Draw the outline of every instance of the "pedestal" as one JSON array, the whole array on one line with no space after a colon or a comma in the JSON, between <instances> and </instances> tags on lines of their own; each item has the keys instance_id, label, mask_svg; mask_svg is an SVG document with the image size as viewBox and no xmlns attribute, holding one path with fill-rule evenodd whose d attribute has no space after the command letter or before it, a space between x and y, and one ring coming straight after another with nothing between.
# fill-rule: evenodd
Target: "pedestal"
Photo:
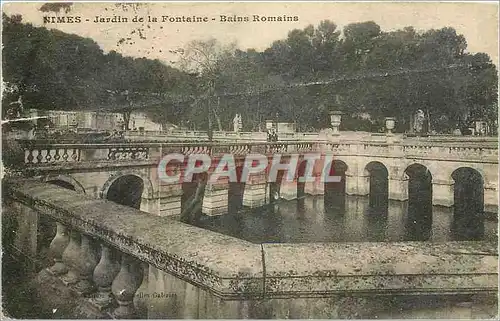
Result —
<instances>
[{"instance_id":1,"label":"pedestal","mask_svg":"<svg viewBox=\"0 0 500 321\"><path fill-rule=\"evenodd\" d=\"M454 181L438 181L434 180L432 184L432 204L442 206L449 207L453 206L454 202Z\"/></svg>"},{"instance_id":2,"label":"pedestal","mask_svg":"<svg viewBox=\"0 0 500 321\"><path fill-rule=\"evenodd\" d=\"M268 188L266 187L267 183L251 184L246 183L245 188L243 199L243 206L254 208L262 206L269 203L269 197L266 193L268 194Z\"/></svg>"},{"instance_id":3,"label":"pedestal","mask_svg":"<svg viewBox=\"0 0 500 321\"><path fill-rule=\"evenodd\" d=\"M370 177L368 176L354 176L346 175L346 194L349 195L355 195L364 196L369 195Z\"/></svg>"},{"instance_id":4,"label":"pedestal","mask_svg":"<svg viewBox=\"0 0 500 321\"><path fill-rule=\"evenodd\" d=\"M291 181L282 181L280 189L280 197L286 200L292 200L297 198L297 182L295 181L289 182Z\"/></svg>"},{"instance_id":5,"label":"pedestal","mask_svg":"<svg viewBox=\"0 0 500 321\"><path fill-rule=\"evenodd\" d=\"M160 208L159 215L162 216L173 216L180 215L181 213L181 196L173 196L169 197L165 197L159 200L160 204Z\"/></svg>"},{"instance_id":6,"label":"pedestal","mask_svg":"<svg viewBox=\"0 0 500 321\"><path fill-rule=\"evenodd\" d=\"M207 184L205 191L203 202L202 213L211 216L222 215L228 213L228 190L227 186L216 185L212 184Z\"/></svg>"},{"instance_id":7,"label":"pedestal","mask_svg":"<svg viewBox=\"0 0 500 321\"><path fill-rule=\"evenodd\" d=\"M408 200L408 179L398 179L390 178L389 181L389 196L388 196L390 200L404 201Z\"/></svg>"}]
</instances>

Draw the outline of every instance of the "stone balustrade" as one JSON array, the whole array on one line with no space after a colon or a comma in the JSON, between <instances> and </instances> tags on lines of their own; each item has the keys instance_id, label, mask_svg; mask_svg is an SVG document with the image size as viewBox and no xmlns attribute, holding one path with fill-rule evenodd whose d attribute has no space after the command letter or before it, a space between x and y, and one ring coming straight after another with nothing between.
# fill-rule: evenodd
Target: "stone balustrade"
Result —
<instances>
[{"instance_id":1,"label":"stone balustrade","mask_svg":"<svg viewBox=\"0 0 500 321\"><path fill-rule=\"evenodd\" d=\"M153 143L142 142L130 143L96 144L54 144L34 143L26 141L22 142L25 154L24 159L25 164L39 166L67 163L76 163L90 161L145 161L149 160L158 162L161 157L155 159L151 156L160 156L150 150L166 152L187 154L198 153L207 153L213 155L225 153L230 153L241 155L252 153L260 153L264 154L283 153L327 152L338 156L342 155L353 156L378 156L382 155L412 159L419 158L498 163L498 151L497 140L493 139L472 140L459 143L455 140L435 139L426 140L408 139L397 141L361 140L346 140L338 139L327 141L285 141L269 143L265 142L187 142Z\"/></svg>"},{"instance_id":2,"label":"stone balustrade","mask_svg":"<svg viewBox=\"0 0 500 321\"><path fill-rule=\"evenodd\" d=\"M52 309L55 303L68 306L66 317L95 318L112 317L119 318L284 318L353 318L382 317L392 311L392 317L411 318L416 308L398 309L394 304L415 298L419 301L436 296L449 299L445 304L422 308L437 311L446 318L493 317L496 309L490 298L495 298L498 288L497 245L486 242L450 242L443 244L420 242L394 243L254 244L106 201L97 199L55 186L29 180L4 182L4 215L17 223L7 228L15 228L14 247L28 255L36 256L40 216L50 217L58 227L50 245L54 264L38 274L37 282L41 285L46 308Z\"/></svg>"}]
</instances>

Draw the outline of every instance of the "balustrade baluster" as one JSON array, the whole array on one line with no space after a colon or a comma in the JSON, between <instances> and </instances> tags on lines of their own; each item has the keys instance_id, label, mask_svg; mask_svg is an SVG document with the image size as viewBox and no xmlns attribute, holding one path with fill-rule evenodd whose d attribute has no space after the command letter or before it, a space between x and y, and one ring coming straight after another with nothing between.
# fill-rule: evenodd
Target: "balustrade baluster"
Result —
<instances>
[{"instance_id":1,"label":"balustrade baluster","mask_svg":"<svg viewBox=\"0 0 500 321\"><path fill-rule=\"evenodd\" d=\"M64 161L67 161L69 156L68 153L68 149L66 148L62 149L64 150L62 157Z\"/></svg>"},{"instance_id":2,"label":"balustrade baluster","mask_svg":"<svg viewBox=\"0 0 500 321\"><path fill-rule=\"evenodd\" d=\"M111 289L112 284L120 269L119 256L116 250L102 243L101 248L101 257L99 262L94 270L93 277L95 283L97 287L98 292L95 297L90 300L92 304L96 305L98 308L103 309L111 305L113 300Z\"/></svg>"},{"instance_id":3,"label":"balustrade baluster","mask_svg":"<svg viewBox=\"0 0 500 321\"><path fill-rule=\"evenodd\" d=\"M46 162L49 163L50 163L50 162L52 159L51 151L53 150L49 149L48 148L47 153L45 157Z\"/></svg>"},{"instance_id":4,"label":"balustrade baluster","mask_svg":"<svg viewBox=\"0 0 500 321\"><path fill-rule=\"evenodd\" d=\"M25 158L27 163L29 164L33 163L34 158L33 154L33 150L30 149L25 152L27 153Z\"/></svg>"},{"instance_id":5,"label":"balustrade baluster","mask_svg":"<svg viewBox=\"0 0 500 321\"><path fill-rule=\"evenodd\" d=\"M37 163L41 163L43 159L42 152L43 151L39 149L38 151L37 149L38 155L36 156L37 162Z\"/></svg>"},{"instance_id":6,"label":"balustrade baluster","mask_svg":"<svg viewBox=\"0 0 500 321\"><path fill-rule=\"evenodd\" d=\"M80 252L81 243L81 239L80 234L75 230L70 231L70 240L68 245L64 251L62 257L63 262L68 268L68 272L60 278L64 284L68 285L76 283L79 281L79 276L78 267Z\"/></svg>"},{"instance_id":7,"label":"balustrade baluster","mask_svg":"<svg viewBox=\"0 0 500 321\"><path fill-rule=\"evenodd\" d=\"M59 149L56 148L55 150L55 154L54 157L55 161L59 161L61 157L59 154Z\"/></svg>"},{"instance_id":8,"label":"balustrade baluster","mask_svg":"<svg viewBox=\"0 0 500 321\"><path fill-rule=\"evenodd\" d=\"M79 272L79 282L75 285L75 289L82 294L86 294L91 293L94 289L93 281L92 280L94 268L96 267L97 263L97 256L95 251L95 247L91 238L86 235L82 235L81 248L81 254L79 257L79 264L78 268Z\"/></svg>"},{"instance_id":9,"label":"balustrade baluster","mask_svg":"<svg viewBox=\"0 0 500 321\"><path fill-rule=\"evenodd\" d=\"M50 250L53 256L54 264L46 270L54 276L57 276L68 272L68 268L63 262L62 257L64 252L70 241L70 238L66 227L60 223L56 223L56 234L50 245Z\"/></svg>"},{"instance_id":10,"label":"balustrade baluster","mask_svg":"<svg viewBox=\"0 0 500 321\"><path fill-rule=\"evenodd\" d=\"M133 303L134 296L142 281L140 266L139 262L129 255L125 254L122 254L120 271L112 283L112 292L116 299L119 305L119 307L114 310L113 315L116 318L131 318L135 316L136 312Z\"/></svg>"}]
</instances>

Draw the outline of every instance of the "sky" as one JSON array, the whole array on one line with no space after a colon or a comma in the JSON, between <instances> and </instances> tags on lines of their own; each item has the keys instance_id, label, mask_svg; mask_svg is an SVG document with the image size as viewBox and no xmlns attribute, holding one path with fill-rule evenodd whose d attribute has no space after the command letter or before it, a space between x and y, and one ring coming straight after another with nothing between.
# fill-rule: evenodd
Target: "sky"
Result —
<instances>
[{"instance_id":1,"label":"sky","mask_svg":"<svg viewBox=\"0 0 500 321\"><path fill-rule=\"evenodd\" d=\"M159 59L167 63L175 61L177 56L168 52L185 46L190 40L205 40L213 37L224 43L237 42L238 47L244 50L250 48L264 51L274 40L284 39L291 29L302 29L310 24L316 25L322 20L328 19L337 24L340 30L349 23L374 21L385 31L401 29L407 26L412 26L419 30L437 29L445 27L453 27L467 39L469 52L484 52L490 55L494 63L498 65L499 36L498 31L498 4L494 2L487 3L471 2L398 2L357 2L310 2L264 3L260 2L216 3L143 3L137 8L123 8L114 3L74 3L70 13L46 13L39 11L42 3L29 3L3 2L2 9L7 15L21 14L25 22L91 38L98 43L105 52L115 50L127 56ZM193 23L185 22L161 22L162 16L178 17L183 16L207 17L208 22ZM253 22L253 15L298 17L298 21L276 22ZM43 23L43 16L80 17L81 23ZM129 19L128 23L94 22L96 16L105 17L121 16ZM220 15L248 17L250 22L220 22ZM131 44L116 45L120 39L130 37L130 33L136 28L143 28L142 35L145 39L141 39L137 32L132 36ZM134 16L143 17L146 22L131 22ZM157 18L158 22L147 22L148 16Z\"/></svg>"}]
</instances>

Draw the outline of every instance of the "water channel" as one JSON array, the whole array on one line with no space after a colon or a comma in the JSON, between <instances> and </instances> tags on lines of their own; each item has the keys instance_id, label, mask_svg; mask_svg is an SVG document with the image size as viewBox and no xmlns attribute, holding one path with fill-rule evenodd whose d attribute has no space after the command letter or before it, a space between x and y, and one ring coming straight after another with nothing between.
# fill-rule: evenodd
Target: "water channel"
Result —
<instances>
[{"instance_id":1,"label":"water channel","mask_svg":"<svg viewBox=\"0 0 500 321\"><path fill-rule=\"evenodd\" d=\"M478 219L469 223L465 231L453 228L455 220L454 209L436 206L429 207L423 202L386 201L371 197L340 195L331 195L325 202L325 197L307 195L297 200L284 200L256 209L242 209L236 213L232 213L219 216L203 216L196 226L256 243L359 242L433 241L440 242L455 240L497 240L497 222L489 216L484 214L484 219Z\"/></svg>"}]
</instances>

